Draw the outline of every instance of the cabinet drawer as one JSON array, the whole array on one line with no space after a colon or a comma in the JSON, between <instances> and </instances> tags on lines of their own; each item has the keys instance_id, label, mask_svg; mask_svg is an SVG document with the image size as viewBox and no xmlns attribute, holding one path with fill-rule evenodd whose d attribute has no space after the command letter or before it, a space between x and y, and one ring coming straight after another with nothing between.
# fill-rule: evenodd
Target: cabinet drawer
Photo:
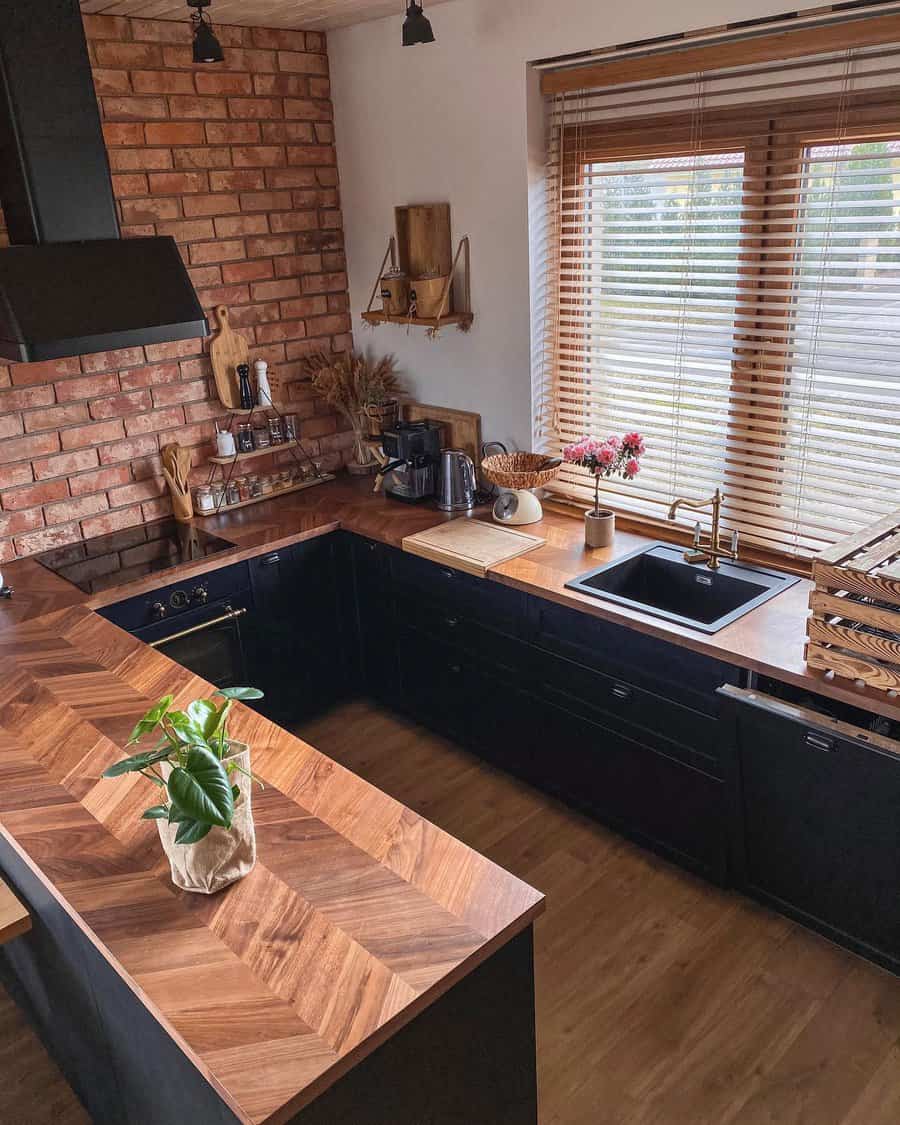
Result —
<instances>
[{"instance_id":1,"label":"cabinet drawer","mask_svg":"<svg viewBox=\"0 0 900 1125\"><path fill-rule=\"evenodd\" d=\"M495 629L514 635L518 633L525 614L525 596L519 592L487 579L478 578L461 571L439 565L404 552L394 552L391 559L392 578L413 596L422 594L446 606L451 611L470 616Z\"/></svg>"},{"instance_id":2,"label":"cabinet drawer","mask_svg":"<svg viewBox=\"0 0 900 1125\"><path fill-rule=\"evenodd\" d=\"M706 713L694 710L649 691L624 679L607 675L561 658L545 656L540 660L540 691L544 697L597 722L608 725L641 742L648 742L665 753L720 776L720 727L716 718Z\"/></svg>"},{"instance_id":3,"label":"cabinet drawer","mask_svg":"<svg viewBox=\"0 0 900 1125\"><path fill-rule=\"evenodd\" d=\"M516 670L523 679L527 676L533 664L533 649L512 636L489 627L484 622L443 603L420 596L416 596L402 601L400 614L404 622L422 633L424 637L455 646L482 659L502 663Z\"/></svg>"},{"instance_id":4,"label":"cabinet drawer","mask_svg":"<svg viewBox=\"0 0 900 1125\"><path fill-rule=\"evenodd\" d=\"M739 671L724 663L694 652L683 646L668 643L627 628L601 620L581 611L571 610L537 598L531 598L531 640L543 648L614 677L618 676L655 694L680 702L693 709L713 715L717 714L716 689L726 683L738 684Z\"/></svg>"}]
</instances>

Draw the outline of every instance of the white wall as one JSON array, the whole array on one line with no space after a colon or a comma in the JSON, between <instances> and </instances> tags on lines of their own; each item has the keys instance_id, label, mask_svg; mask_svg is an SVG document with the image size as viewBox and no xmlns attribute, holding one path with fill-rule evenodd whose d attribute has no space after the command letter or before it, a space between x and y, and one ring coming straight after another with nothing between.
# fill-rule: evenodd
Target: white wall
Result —
<instances>
[{"instance_id":1,"label":"white wall","mask_svg":"<svg viewBox=\"0 0 900 1125\"><path fill-rule=\"evenodd\" d=\"M535 72L526 65L530 60L775 14L790 7L784 0L690 0L680 6L661 0L457 0L428 9L437 40L431 45L401 48L402 2L396 16L329 33L339 164L356 345L396 354L410 388L421 401L482 412L485 437L523 448L531 448L531 335L529 296L529 146L532 190L542 142ZM360 320L392 228L395 204L447 200L451 203L454 241L464 234L471 235L474 325L468 336L449 328L434 342L421 330L386 325L370 331Z\"/></svg>"}]
</instances>

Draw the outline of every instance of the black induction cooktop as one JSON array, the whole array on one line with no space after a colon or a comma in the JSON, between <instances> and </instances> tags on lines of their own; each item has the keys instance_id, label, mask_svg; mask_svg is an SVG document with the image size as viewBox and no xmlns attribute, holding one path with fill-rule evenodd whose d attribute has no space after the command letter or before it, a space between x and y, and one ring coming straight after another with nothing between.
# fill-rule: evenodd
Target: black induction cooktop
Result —
<instances>
[{"instance_id":1,"label":"black induction cooktop","mask_svg":"<svg viewBox=\"0 0 900 1125\"><path fill-rule=\"evenodd\" d=\"M171 518L136 526L62 547L34 556L37 562L75 585L84 592L93 594L114 587L125 585L153 573L167 570L184 563L198 560L235 548L233 544L192 525L179 523Z\"/></svg>"}]
</instances>

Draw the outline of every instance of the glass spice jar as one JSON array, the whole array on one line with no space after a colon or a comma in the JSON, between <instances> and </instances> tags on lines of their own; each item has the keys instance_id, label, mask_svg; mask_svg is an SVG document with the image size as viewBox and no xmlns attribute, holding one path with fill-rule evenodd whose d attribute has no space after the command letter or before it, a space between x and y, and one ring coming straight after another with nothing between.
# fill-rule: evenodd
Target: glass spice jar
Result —
<instances>
[{"instance_id":1,"label":"glass spice jar","mask_svg":"<svg viewBox=\"0 0 900 1125\"><path fill-rule=\"evenodd\" d=\"M251 498L258 498L262 493L260 479L257 474L251 474L248 479L249 486L250 490Z\"/></svg>"},{"instance_id":2,"label":"glass spice jar","mask_svg":"<svg viewBox=\"0 0 900 1125\"><path fill-rule=\"evenodd\" d=\"M256 450L266 449L270 447L271 443L269 431L267 427L260 426L253 429L253 445Z\"/></svg>"},{"instance_id":3,"label":"glass spice jar","mask_svg":"<svg viewBox=\"0 0 900 1125\"><path fill-rule=\"evenodd\" d=\"M249 422L239 423L237 438L237 446L239 452L252 452L254 448L254 442L253 431Z\"/></svg>"},{"instance_id":4,"label":"glass spice jar","mask_svg":"<svg viewBox=\"0 0 900 1125\"><path fill-rule=\"evenodd\" d=\"M239 476L235 482L239 491L240 499L242 502L251 499L251 494L248 480L246 476Z\"/></svg>"},{"instance_id":5,"label":"glass spice jar","mask_svg":"<svg viewBox=\"0 0 900 1125\"><path fill-rule=\"evenodd\" d=\"M284 435L285 442L294 442L298 440L298 418L296 414L288 414L283 417Z\"/></svg>"},{"instance_id":6,"label":"glass spice jar","mask_svg":"<svg viewBox=\"0 0 900 1125\"><path fill-rule=\"evenodd\" d=\"M282 445L284 440L281 419L277 415L269 416L268 422L269 432L271 445Z\"/></svg>"},{"instance_id":7,"label":"glass spice jar","mask_svg":"<svg viewBox=\"0 0 900 1125\"><path fill-rule=\"evenodd\" d=\"M233 505L240 502L240 493L236 481L232 480L228 484L226 488L226 503L229 505Z\"/></svg>"},{"instance_id":8,"label":"glass spice jar","mask_svg":"<svg viewBox=\"0 0 900 1125\"><path fill-rule=\"evenodd\" d=\"M261 489L264 496L272 493L273 489L272 479L270 475L264 475L261 479Z\"/></svg>"},{"instance_id":9,"label":"glass spice jar","mask_svg":"<svg viewBox=\"0 0 900 1125\"><path fill-rule=\"evenodd\" d=\"M225 486L223 482L214 482L211 486L214 510L218 510L225 502Z\"/></svg>"},{"instance_id":10,"label":"glass spice jar","mask_svg":"<svg viewBox=\"0 0 900 1125\"><path fill-rule=\"evenodd\" d=\"M196 488L194 492L194 505L198 514L210 514L215 510L215 506L212 489L208 486L203 485Z\"/></svg>"}]
</instances>

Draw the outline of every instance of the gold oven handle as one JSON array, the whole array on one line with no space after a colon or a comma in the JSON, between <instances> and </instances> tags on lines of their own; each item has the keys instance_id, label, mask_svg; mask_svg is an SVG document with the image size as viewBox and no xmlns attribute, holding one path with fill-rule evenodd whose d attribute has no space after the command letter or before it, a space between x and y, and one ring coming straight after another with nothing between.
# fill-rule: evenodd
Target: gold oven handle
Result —
<instances>
[{"instance_id":1,"label":"gold oven handle","mask_svg":"<svg viewBox=\"0 0 900 1125\"><path fill-rule=\"evenodd\" d=\"M182 630L171 635L149 643L149 647L158 648L188 636L202 632L219 625L240 618L249 611L245 608L232 609L229 607L228 612L209 621Z\"/></svg>"}]
</instances>

